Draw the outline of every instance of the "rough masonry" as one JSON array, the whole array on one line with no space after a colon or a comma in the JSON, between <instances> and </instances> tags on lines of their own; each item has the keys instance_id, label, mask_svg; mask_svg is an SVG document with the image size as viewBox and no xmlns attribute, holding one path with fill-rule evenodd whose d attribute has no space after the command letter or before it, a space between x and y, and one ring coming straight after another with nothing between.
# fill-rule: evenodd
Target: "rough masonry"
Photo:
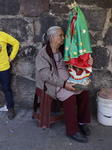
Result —
<instances>
[{"instance_id":1,"label":"rough masonry","mask_svg":"<svg viewBox=\"0 0 112 150\"><path fill-rule=\"evenodd\" d=\"M72 0L32 0L34 1L28 0L0 0L0 29L7 32L16 38L20 41L20 48L16 58L13 62L11 66L12 76L12 87L14 99L16 106L26 108L32 108L33 104L33 100L35 91L35 57L40 49L42 45L41 44L41 40L42 34L46 32L46 31L50 26L57 25L61 26L66 33L69 14L69 10L66 4L71 4ZM95 88L90 91L90 96L91 112L94 113L96 112L96 102L97 92L103 87L112 87L112 0L76 0L78 5L84 14L88 25L92 47L93 51L92 56L94 60L93 71L90 77L94 84ZM0 86L0 103L1 105L5 103L4 96ZM11 45L8 45L8 54L11 50Z\"/></svg>"}]
</instances>

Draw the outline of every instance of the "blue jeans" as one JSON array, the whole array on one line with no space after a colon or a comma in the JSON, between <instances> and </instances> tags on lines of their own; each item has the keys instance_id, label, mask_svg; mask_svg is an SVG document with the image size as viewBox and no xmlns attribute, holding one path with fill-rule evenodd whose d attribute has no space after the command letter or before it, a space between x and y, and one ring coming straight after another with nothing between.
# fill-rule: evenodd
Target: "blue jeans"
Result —
<instances>
[{"instance_id":1,"label":"blue jeans","mask_svg":"<svg viewBox=\"0 0 112 150\"><path fill-rule=\"evenodd\" d=\"M5 98L7 102L7 108L9 109L10 108L14 108L14 103L12 94L11 85L11 76L10 69L9 69L5 71L0 71L0 81L3 92L5 94Z\"/></svg>"}]
</instances>

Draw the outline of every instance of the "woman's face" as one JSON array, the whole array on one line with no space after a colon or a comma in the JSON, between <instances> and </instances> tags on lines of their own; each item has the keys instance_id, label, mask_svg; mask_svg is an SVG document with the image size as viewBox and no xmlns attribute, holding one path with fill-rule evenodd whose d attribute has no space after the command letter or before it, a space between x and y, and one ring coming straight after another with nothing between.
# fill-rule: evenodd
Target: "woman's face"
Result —
<instances>
[{"instance_id":1,"label":"woman's face","mask_svg":"<svg viewBox=\"0 0 112 150\"><path fill-rule=\"evenodd\" d=\"M53 43L54 41L55 45L59 46L59 47L64 44L64 38L65 40L64 35L64 33L62 29L58 29L56 35L52 36L55 37L53 39Z\"/></svg>"}]
</instances>

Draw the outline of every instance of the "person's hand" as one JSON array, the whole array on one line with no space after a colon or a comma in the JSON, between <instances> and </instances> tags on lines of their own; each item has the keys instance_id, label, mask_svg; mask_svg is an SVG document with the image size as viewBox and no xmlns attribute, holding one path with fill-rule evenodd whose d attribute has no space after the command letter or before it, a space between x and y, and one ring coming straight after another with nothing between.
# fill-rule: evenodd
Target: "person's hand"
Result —
<instances>
[{"instance_id":1,"label":"person's hand","mask_svg":"<svg viewBox=\"0 0 112 150\"><path fill-rule=\"evenodd\" d=\"M76 85L74 84L73 84L66 82L65 87L65 89L71 91L75 91L75 88L74 90L73 85Z\"/></svg>"},{"instance_id":2,"label":"person's hand","mask_svg":"<svg viewBox=\"0 0 112 150\"><path fill-rule=\"evenodd\" d=\"M92 66L93 62L93 59L90 55L90 58L88 60L88 64Z\"/></svg>"},{"instance_id":3,"label":"person's hand","mask_svg":"<svg viewBox=\"0 0 112 150\"><path fill-rule=\"evenodd\" d=\"M9 56L9 62L12 62L12 60Z\"/></svg>"}]
</instances>

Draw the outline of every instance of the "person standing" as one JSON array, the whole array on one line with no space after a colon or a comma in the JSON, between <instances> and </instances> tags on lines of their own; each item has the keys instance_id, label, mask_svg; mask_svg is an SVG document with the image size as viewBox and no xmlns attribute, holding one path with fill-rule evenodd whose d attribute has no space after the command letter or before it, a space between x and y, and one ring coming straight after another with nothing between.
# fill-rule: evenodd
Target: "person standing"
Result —
<instances>
[{"instance_id":1,"label":"person standing","mask_svg":"<svg viewBox=\"0 0 112 150\"><path fill-rule=\"evenodd\" d=\"M10 68L10 64L15 57L19 49L19 41L17 40L13 37L6 33L2 31L0 31L0 81L3 92L4 93L7 104L8 113L8 117L9 119L13 119L14 118L16 114L14 108L14 103L11 87L11 77ZM12 46L12 50L10 56L8 56L7 48L7 44L10 44Z\"/></svg>"}]
</instances>

